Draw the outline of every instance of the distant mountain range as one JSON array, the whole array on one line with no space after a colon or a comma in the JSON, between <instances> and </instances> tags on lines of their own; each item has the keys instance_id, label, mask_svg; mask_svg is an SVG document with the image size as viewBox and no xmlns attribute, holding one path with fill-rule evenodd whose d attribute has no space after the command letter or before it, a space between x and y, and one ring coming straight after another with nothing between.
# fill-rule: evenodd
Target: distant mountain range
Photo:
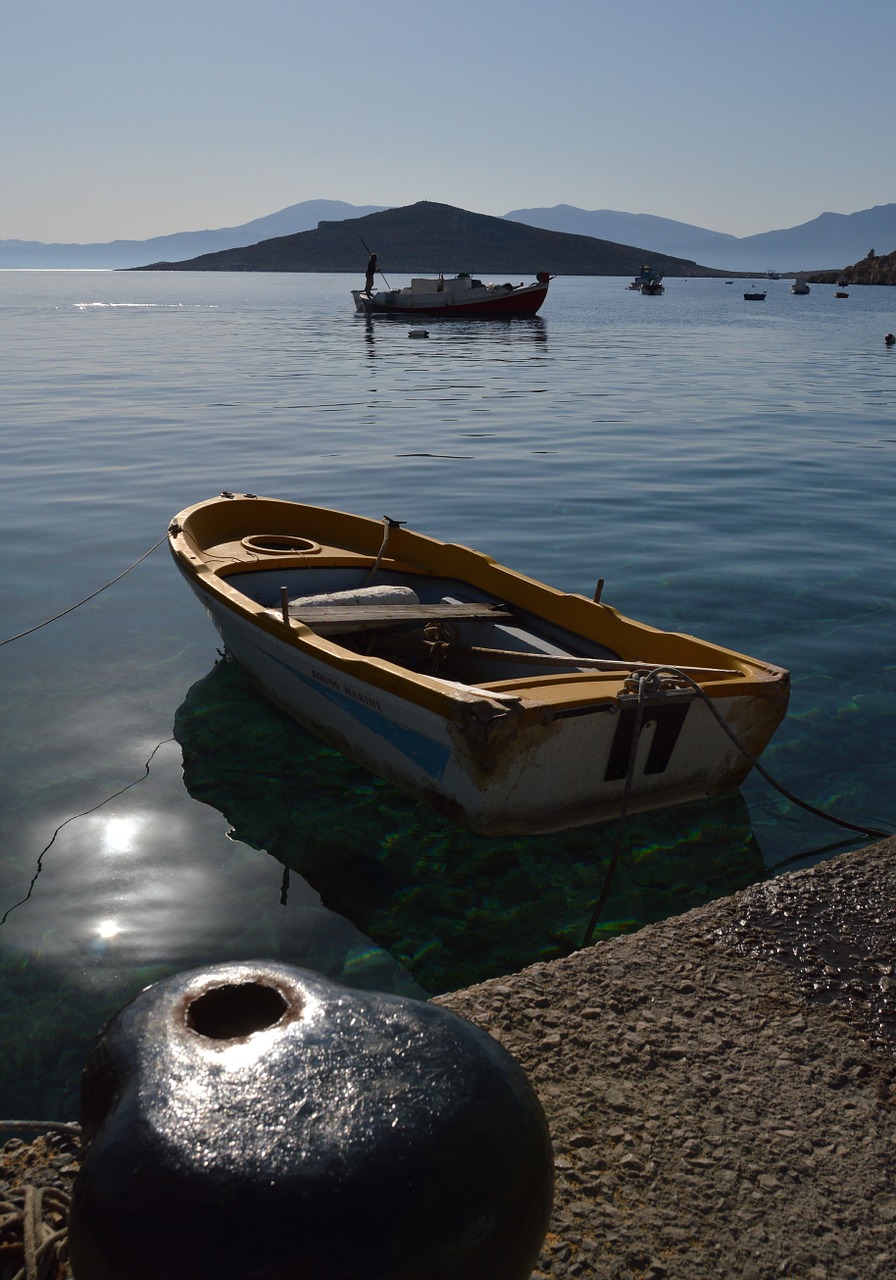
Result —
<instances>
[{"instance_id":1,"label":"distant mountain range","mask_svg":"<svg viewBox=\"0 0 896 1280\"><path fill-rule=\"evenodd\" d=\"M14 240L0 240L0 268L60 269L119 268L137 267L163 259L181 261L206 253L253 244L263 240L314 228L320 220L353 218L384 209L381 205L354 206L340 201L308 200L236 227L177 233L140 241L118 240L107 243L69 244Z\"/></svg>"},{"instance_id":2,"label":"distant mountain range","mask_svg":"<svg viewBox=\"0 0 896 1280\"><path fill-rule=\"evenodd\" d=\"M896 249L896 204L887 204L849 214L826 213L800 226L741 238L653 215L600 210L586 210L563 204L548 208L516 209L505 215L503 220L557 233L591 238L624 246L636 246L644 258L663 256L729 272L761 273L770 270L794 273L840 268L864 258L872 248L880 255ZM356 206L339 201L307 200L236 227L184 232L145 240L87 244L48 244L36 241L0 240L0 268L133 268L163 261L174 263L316 229L319 223L355 219L386 210L389 206L374 205ZM502 270L498 263L479 264L476 270Z\"/></svg>"},{"instance_id":3,"label":"distant mountain range","mask_svg":"<svg viewBox=\"0 0 896 1280\"><path fill-rule=\"evenodd\" d=\"M650 215L622 213L609 210L588 211L562 204L552 208L516 209L504 217L543 228L647 246L658 251L725 270L753 273L769 270L792 273L843 267L865 257L871 247L879 254L896 249L896 202L849 214L824 213L810 222L786 230L776 230L741 238Z\"/></svg>"}]
</instances>

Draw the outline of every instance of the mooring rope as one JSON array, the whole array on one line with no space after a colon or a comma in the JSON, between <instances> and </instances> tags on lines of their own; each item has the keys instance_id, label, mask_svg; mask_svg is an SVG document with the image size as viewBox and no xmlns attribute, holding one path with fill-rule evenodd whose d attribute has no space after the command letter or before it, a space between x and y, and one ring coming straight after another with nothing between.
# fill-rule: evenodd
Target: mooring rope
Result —
<instances>
[{"instance_id":1,"label":"mooring rope","mask_svg":"<svg viewBox=\"0 0 896 1280\"><path fill-rule=\"evenodd\" d=\"M43 859L64 827L78 819L92 814L146 779L149 775L151 763L155 755L162 746L175 740L173 736L165 739L156 744L145 763L143 775L127 784L88 809L69 817L57 827L48 843L38 856L34 874L24 897L9 907L0 919L0 927L4 924L12 912L29 900L43 868Z\"/></svg>"},{"instance_id":2,"label":"mooring rope","mask_svg":"<svg viewBox=\"0 0 896 1280\"><path fill-rule=\"evenodd\" d=\"M11 1280L46 1280L50 1276L71 1275L67 1263L68 1223L71 1199L66 1189L56 1184L56 1174L51 1184L42 1183L32 1170L27 1181L0 1183L0 1254L5 1261L0 1272ZM78 1143L82 1127L75 1122L0 1120L0 1132L27 1132L62 1137L72 1144ZM8 1173L14 1166L21 1143L14 1148L2 1148L0 1159L11 1152Z\"/></svg>"},{"instance_id":3,"label":"mooring rope","mask_svg":"<svg viewBox=\"0 0 896 1280\"><path fill-rule=\"evenodd\" d=\"M876 838L886 838L895 833L877 829L867 825L856 824L840 818L802 800L777 781L760 763L726 723L712 701L696 682L680 668L664 667L655 670L651 675L665 672L679 678L691 687L701 698L724 731L737 748L764 779L776 790L792 803L816 816L849 830Z\"/></svg>"},{"instance_id":4,"label":"mooring rope","mask_svg":"<svg viewBox=\"0 0 896 1280\"><path fill-rule=\"evenodd\" d=\"M737 736L725 721L711 699L693 678L679 667L653 667L648 673L631 676L629 683L637 682L637 711L625 782L611 857L599 898L593 910L583 938L582 947L590 944L599 918L606 902L619 860L624 833L628 818L628 810L642 720L644 697L649 683L658 683L659 676L666 674L682 681L699 696L731 741L766 782L793 804L816 816L841 827L872 838L885 839L895 834L869 826L850 822L802 800L781 784L761 765L756 757Z\"/></svg>"},{"instance_id":5,"label":"mooring rope","mask_svg":"<svg viewBox=\"0 0 896 1280\"><path fill-rule=\"evenodd\" d=\"M378 553L370 570L361 587L369 585L378 570L387 550L392 529L401 527L407 522L395 520L384 515L382 521L384 528L383 538Z\"/></svg>"},{"instance_id":6,"label":"mooring rope","mask_svg":"<svg viewBox=\"0 0 896 1280\"><path fill-rule=\"evenodd\" d=\"M169 537L167 533L135 561L111 580L87 596L51 617L19 633L0 640L0 647L25 637L58 620L87 603L119 581L136 567L161 545Z\"/></svg>"},{"instance_id":7,"label":"mooring rope","mask_svg":"<svg viewBox=\"0 0 896 1280\"><path fill-rule=\"evenodd\" d=\"M592 913L583 941L582 946L589 946L595 928L608 896L619 858L628 816L628 805L633 782L635 764L643 714L643 698L645 685L650 677L641 675L638 679L638 690L635 719L632 740L619 817L616 828L612 853L601 893Z\"/></svg>"},{"instance_id":8,"label":"mooring rope","mask_svg":"<svg viewBox=\"0 0 896 1280\"><path fill-rule=\"evenodd\" d=\"M14 1272L3 1270L13 1280L42 1280L51 1274L50 1266L54 1264L52 1274L70 1274L67 1268L68 1219L70 1199L67 1193L57 1188L25 1185L9 1193L8 1197L0 1201L0 1246L13 1264L21 1260L22 1266Z\"/></svg>"},{"instance_id":9,"label":"mooring rope","mask_svg":"<svg viewBox=\"0 0 896 1280\"><path fill-rule=\"evenodd\" d=\"M78 1122L17 1120L0 1120L0 1132L59 1133L69 1137L81 1138L81 1127Z\"/></svg>"}]
</instances>

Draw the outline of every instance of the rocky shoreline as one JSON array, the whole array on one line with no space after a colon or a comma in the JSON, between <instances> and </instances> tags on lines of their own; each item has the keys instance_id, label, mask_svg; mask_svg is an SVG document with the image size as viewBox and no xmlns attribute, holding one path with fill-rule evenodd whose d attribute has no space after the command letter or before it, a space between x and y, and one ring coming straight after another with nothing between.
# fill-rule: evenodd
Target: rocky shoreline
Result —
<instances>
[{"instance_id":1,"label":"rocky shoreline","mask_svg":"<svg viewBox=\"0 0 896 1280\"><path fill-rule=\"evenodd\" d=\"M437 1001L489 1031L521 1062L543 1102L553 1139L557 1179L553 1219L533 1280L578 1277L611 1280L884 1280L896 1272L896 838L799 872L784 875L689 913L554 961L442 997ZM77 1168L77 1148L42 1136L29 1145L13 1138L0 1153L0 1200L8 1211L0 1244L15 1247L16 1216L26 1182L66 1192Z\"/></svg>"}]
</instances>

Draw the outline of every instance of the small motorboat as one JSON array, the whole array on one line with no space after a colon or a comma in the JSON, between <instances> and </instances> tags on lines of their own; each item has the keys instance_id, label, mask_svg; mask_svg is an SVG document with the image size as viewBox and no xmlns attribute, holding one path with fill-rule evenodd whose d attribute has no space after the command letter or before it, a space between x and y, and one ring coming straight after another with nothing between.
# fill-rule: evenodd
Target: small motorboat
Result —
<instances>
[{"instance_id":1,"label":"small motorboat","mask_svg":"<svg viewBox=\"0 0 896 1280\"><path fill-rule=\"evenodd\" d=\"M183 510L169 524L169 545L177 566L217 627L227 651L268 698L313 733L371 771L477 833L500 835L557 831L716 795L739 786L786 713L790 680L785 670L684 634L665 632L627 618L597 599L565 593L498 565L485 554L407 530L398 523L248 494L226 493Z\"/></svg>"},{"instance_id":2,"label":"small motorboat","mask_svg":"<svg viewBox=\"0 0 896 1280\"><path fill-rule=\"evenodd\" d=\"M790 287L791 294L800 295L807 295L811 292L809 284L804 280L795 280Z\"/></svg>"},{"instance_id":3,"label":"small motorboat","mask_svg":"<svg viewBox=\"0 0 896 1280\"><path fill-rule=\"evenodd\" d=\"M352 294L357 312L367 314L421 315L445 317L494 317L501 318L535 315L546 298L551 277L547 272L539 272L534 284L484 283L465 272L453 278L412 278L409 286L394 290L388 289L370 293L365 290L353 290Z\"/></svg>"},{"instance_id":4,"label":"small motorboat","mask_svg":"<svg viewBox=\"0 0 896 1280\"><path fill-rule=\"evenodd\" d=\"M848 292L840 290L841 291L835 291L834 297L840 299L845 299L849 297Z\"/></svg>"},{"instance_id":5,"label":"small motorboat","mask_svg":"<svg viewBox=\"0 0 896 1280\"><path fill-rule=\"evenodd\" d=\"M641 269L640 273L635 282L643 296L658 296L664 293L663 274L650 266L645 265Z\"/></svg>"},{"instance_id":6,"label":"small motorboat","mask_svg":"<svg viewBox=\"0 0 896 1280\"><path fill-rule=\"evenodd\" d=\"M743 296L745 300L765 300L766 296L767 296L765 291L754 291L750 292L745 292Z\"/></svg>"}]
</instances>

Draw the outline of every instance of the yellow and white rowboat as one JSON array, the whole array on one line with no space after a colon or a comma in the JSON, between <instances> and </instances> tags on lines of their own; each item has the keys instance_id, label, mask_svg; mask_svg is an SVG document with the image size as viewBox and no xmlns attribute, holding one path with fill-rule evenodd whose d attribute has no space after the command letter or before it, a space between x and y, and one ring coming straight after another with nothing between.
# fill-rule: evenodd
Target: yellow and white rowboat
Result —
<instances>
[{"instance_id":1,"label":"yellow and white rowboat","mask_svg":"<svg viewBox=\"0 0 896 1280\"><path fill-rule=\"evenodd\" d=\"M227 493L186 508L171 521L168 541L177 566L209 613L229 653L263 692L304 727L399 788L479 833L494 835L555 831L689 801L735 788L742 782L786 712L790 684L786 670L680 633L665 632L628 619L607 605L552 588L499 565L482 553L407 530L395 523L279 500Z\"/></svg>"}]
</instances>

